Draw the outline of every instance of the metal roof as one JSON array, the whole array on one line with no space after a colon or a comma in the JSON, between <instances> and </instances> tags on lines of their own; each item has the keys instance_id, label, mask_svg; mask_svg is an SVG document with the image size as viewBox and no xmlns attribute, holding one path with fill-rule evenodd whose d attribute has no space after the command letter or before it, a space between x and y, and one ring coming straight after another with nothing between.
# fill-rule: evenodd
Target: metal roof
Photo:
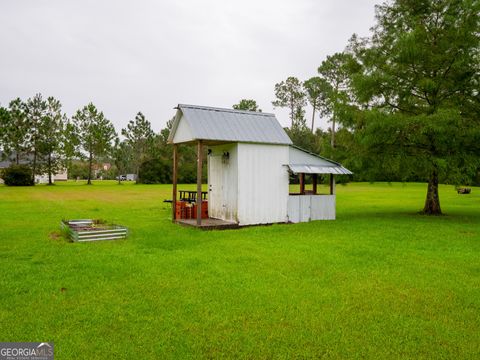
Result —
<instances>
[{"instance_id":1,"label":"metal roof","mask_svg":"<svg viewBox=\"0 0 480 360\"><path fill-rule=\"evenodd\" d=\"M288 166L292 172L296 174L300 173L313 174L328 174L347 175L351 175L352 172L345 168L341 166L323 166L301 165L295 165L289 164Z\"/></svg>"},{"instance_id":2,"label":"metal roof","mask_svg":"<svg viewBox=\"0 0 480 360\"><path fill-rule=\"evenodd\" d=\"M314 174L326 174L349 175L353 174L351 171L345 168L340 164L331 160L322 157L316 154L312 153L293 145L291 145L289 149L290 154L288 167L295 174L301 173Z\"/></svg>"},{"instance_id":3,"label":"metal roof","mask_svg":"<svg viewBox=\"0 0 480 360\"><path fill-rule=\"evenodd\" d=\"M190 132L190 141L197 140L222 141L235 142L246 142L290 145L292 142L276 118L274 114L268 113L217 108L191 105L179 104L177 108L177 112L168 141L170 143L174 143L175 134L178 128L180 121L185 121ZM188 142L184 140L180 142Z\"/></svg>"}]
</instances>

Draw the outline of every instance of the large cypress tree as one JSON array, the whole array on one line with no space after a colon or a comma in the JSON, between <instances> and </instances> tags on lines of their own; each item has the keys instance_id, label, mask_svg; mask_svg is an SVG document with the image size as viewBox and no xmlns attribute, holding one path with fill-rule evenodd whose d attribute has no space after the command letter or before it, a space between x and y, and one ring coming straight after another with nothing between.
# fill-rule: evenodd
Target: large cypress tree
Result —
<instances>
[{"instance_id":1,"label":"large cypress tree","mask_svg":"<svg viewBox=\"0 0 480 360\"><path fill-rule=\"evenodd\" d=\"M362 70L351 76L359 102L370 109L364 113L365 117L359 133L370 162L385 171L394 170L408 175L413 174L428 181L427 193L423 213L428 214L441 214L438 186L439 180L454 182L460 182L473 175L479 167L480 139L479 135L480 119L478 115L480 100L479 96L480 72L479 53L480 49L479 24L480 2L476 0L395 0L376 7L376 24L371 37L363 39L352 38L350 48Z\"/></svg>"}]
</instances>

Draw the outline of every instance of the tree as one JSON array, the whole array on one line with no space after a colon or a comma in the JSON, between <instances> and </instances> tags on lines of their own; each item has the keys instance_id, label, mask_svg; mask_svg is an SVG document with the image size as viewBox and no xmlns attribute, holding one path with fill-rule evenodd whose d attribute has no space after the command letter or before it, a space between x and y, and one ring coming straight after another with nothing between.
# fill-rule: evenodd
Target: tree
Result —
<instances>
[{"instance_id":1,"label":"tree","mask_svg":"<svg viewBox=\"0 0 480 360\"><path fill-rule=\"evenodd\" d=\"M285 81L275 84L275 96L278 99L272 102L273 106L278 107L285 107L289 109L291 122L291 126L293 127L297 121L302 119L304 113L303 109L306 104L306 96L303 90L301 81L300 81L295 77L288 77Z\"/></svg>"},{"instance_id":2,"label":"tree","mask_svg":"<svg viewBox=\"0 0 480 360\"><path fill-rule=\"evenodd\" d=\"M1 126L1 131L0 138L3 151L9 156L15 153L15 161L18 166L21 156L27 152L28 145L27 144L28 141L29 127L25 111L25 103L19 98L10 101L6 114L4 108L3 112L3 116L0 116Z\"/></svg>"},{"instance_id":3,"label":"tree","mask_svg":"<svg viewBox=\"0 0 480 360\"><path fill-rule=\"evenodd\" d=\"M126 141L122 141L117 137L114 145L112 154L117 171L117 176L118 184L121 184L121 180L120 175L125 174L128 168L132 161L132 149ZM137 180L138 182L138 177Z\"/></svg>"},{"instance_id":4,"label":"tree","mask_svg":"<svg viewBox=\"0 0 480 360\"><path fill-rule=\"evenodd\" d=\"M10 118L10 114L6 108L2 107L0 107L0 149L4 152L5 152L5 148L4 150L7 134L7 129L9 126L11 120ZM1 157L0 160L2 160Z\"/></svg>"},{"instance_id":5,"label":"tree","mask_svg":"<svg viewBox=\"0 0 480 360\"><path fill-rule=\"evenodd\" d=\"M140 165L145 159L148 151L152 144L153 139L155 135L152 129L150 123L141 112L138 112L134 121L131 119L126 128L121 131L122 135L126 137L127 144L132 148L134 165L136 177L138 178Z\"/></svg>"},{"instance_id":6,"label":"tree","mask_svg":"<svg viewBox=\"0 0 480 360\"><path fill-rule=\"evenodd\" d=\"M91 185L93 160L100 156L107 154L111 148L113 139L116 137L115 129L110 121L106 119L103 113L98 111L94 104L90 103L76 112L73 118L76 133L81 147L88 155L89 171L87 184Z\"/></svg>"},{"instance_id":7,"label":"tree","mask_svg":"<svg viewBox=\"0 0 480 360\"><path fill-rule=\"evenodd\" d=\"M304 82L303 85L308 101L312 107L311 133L315 132L314 131L314 123L315 119L316 111L323 106L326 107L326 103L327 101L326 97L329 91L328 85L325 80L319 77L312 77Z\"/></svg>"},{"instance_id":8,"label":"tree","mask_svg":"<svg viewBox=\"0 0 480 360\"><path fill-rule=\"evenodd\" d=\"M261 108L260 110L259 108L256 101L251 99L242 99L238 104L234 104L232 107L236 110L241 110L258 112L262 112Z\"/></svg>"},{"instance_id":9,"label":"tree","mask_svg":"<svg viewBox=\"0 0 480 360\"><path fill-rule=\"evenodd\" d=\"M365 122L359 134L366 153L372 158L383 158L387 169L394 167L406 173L413 173L428 180L427 192L423 213L436 215L441 213L438 185L440 176L444 181L458 182L468 177L473 177L479 166L480 120L478 116L479 102L479 59L480 39L478 35L480 10L480 2L468 0L395 0L376 7L376 23L371 37L366 39L351 38L350 50L361 67L352 77L352 84L358 98L368 109L365 113Z\"/></svg>"},{"instance_id":10,"label":"tree","mask_svg":"<svg viewBox=\"0 0 480 360\"><path fill-rule=\"evenodd\" d=\"M61 109L61 102L50 96L46 101L47 107L45 115L39 125L38 153L44 158L45 163L43 167L48 175L48 184L52 186L52 175L54 174L64 166L62 157L64 148L63 147L64 141L65 115L62 114Z\"/></svg>"},{"instance_id":11,"label":"tree","mask_svg":"<svg viewBox=\"0 0 480 360\"><path fill-rule=\"evenodd\" d=\"M34 97L27 100L25 106L25 115L27 120L28 130L27 144L28 152L31 157L32 179L34 180L39 170L39 164L41 161L41 154L39 150L42 138L41 129L42 124L47 116L48 105L39 92Z\"/></svg>"},{"instance_id":12,"label":"tree","mask_svg":"<svg viewBox=\"0 0 480 360\"><path fill-rule=\"evenodd\" d=\"M332 124L331 131L331 147L335 148L335 138L336 126L338 121L343 122L348 124L347 116L345 116L345 111L349 109L349 105L352 101L350 94L350 75L352 71L351 67L355 63L352 58L352 55L347 53L337 53L327 57L318 68L319 75L322 80L321 87L325 101L320 102L322 115L330 116L330 120ZM355 71L359 68L355 67L353 71Z\"/></svg>"},{"instance_id":13,"label":"tree","mask_svg":"<svg viewBox=\"0 0 480 360\"><path fill-rule=\"evenodd\" d=\"M80 142L79 138L77 134L77 129L75 123L69 119L65 117L64 121L64 125L62 139L62 150L65 164L68 168L72 168L72 163L75 158L80 157L81 159L81 154L79 150L80 146ZM87 176L84 177L87 178Z\"/></svg>"}]
</instances>

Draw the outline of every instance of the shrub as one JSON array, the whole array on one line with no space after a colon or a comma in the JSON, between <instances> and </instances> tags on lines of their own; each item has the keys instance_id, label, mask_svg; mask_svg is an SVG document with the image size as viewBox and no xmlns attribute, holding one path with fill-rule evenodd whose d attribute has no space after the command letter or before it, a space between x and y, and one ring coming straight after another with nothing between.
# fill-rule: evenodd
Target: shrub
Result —
<instances>
[{"instance_id":1,"label":"shrub","mask_svg":"<svg viewBox=\"0 0 480 360\"><path fill-rule=\"evenodd\" d=\"M171 165L165 161L158 159L152 159L142 163L139 170L139 176L137 180L138 183L148 184L163 183L171 183Z\"/></svg>"},{"instance_id":2,"label":"shrub","mask_svg":"<svg viewBox=\"0 0 480 360\"><path fill-rule=\"evenodd\" d=\"M24 165L11 165L11 166L3 170L2 175L5 185L12 186L31 186L35 184L32 178L32 174L31 170L28 166Z\"/></svg>"}]
</instances>

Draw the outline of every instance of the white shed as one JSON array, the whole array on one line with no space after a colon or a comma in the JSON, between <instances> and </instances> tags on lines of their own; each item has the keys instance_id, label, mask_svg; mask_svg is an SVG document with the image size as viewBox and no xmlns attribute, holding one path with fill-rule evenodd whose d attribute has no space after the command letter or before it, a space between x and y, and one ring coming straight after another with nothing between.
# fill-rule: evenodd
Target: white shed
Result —
<instances>
[{"instance_id":1,"label":"white shed","mask_svg":"<svg viewBox=\"0 0 480 360\"><path fill-rule=\"evenodd\" d=\"M172 212L174 221L205 227L215 227L223 225L233 225L238 226L290 222L298 222L322 219L335 219L335 211L334 174L352 174L339 164L293 146L292 142L273 114L198 106L186 105L177 106L177 111L168 142L174 145L174 159ZM181 144L197 145L197 192L180 190L180 196L177 202L177 181L178 147ZM317 174L331 174L330 195L317 195L316 184ZM208 193L202 192L201 183L203 147L207 147ZM289 194L289 173L300 174L300 194ZM313 182L311 191L305 191L305 174L312 174ZM208 215L206 210L208 202Z\"/></svg>"}]
</instances>

